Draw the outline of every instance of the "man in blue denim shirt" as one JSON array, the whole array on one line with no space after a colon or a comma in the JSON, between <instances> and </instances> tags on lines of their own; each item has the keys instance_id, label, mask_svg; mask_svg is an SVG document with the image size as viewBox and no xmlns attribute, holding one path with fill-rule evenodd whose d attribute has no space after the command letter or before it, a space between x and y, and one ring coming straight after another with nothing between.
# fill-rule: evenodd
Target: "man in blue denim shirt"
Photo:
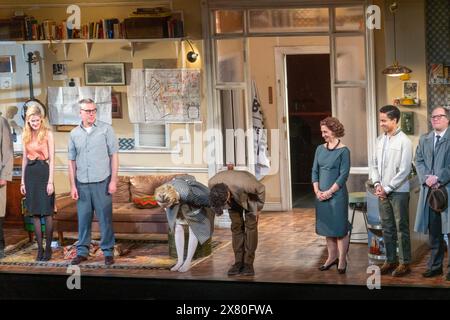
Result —
<instances>
[{"instance_id":1,"label":"man in blue denim shirt","mask_svg":"<svg viewBox=\"0 0 450 320\"><path fill-rule=\"evenodd\" d=\"M100 245L105 257L105 265L112 265L114 261L113 255L115 241L112 220L112 194L116 192L117 186L118 158L118 144L113 129L110 125L96 119L97 108L95 102L90 99L84 99L79 102L82 123L71 131L68 148L69 174L72 198L77 201L77 205L79 240L77 247L77 256L72 260L71 265L77 265L86 260L89 254L89 248L91 241L91 227L94 210L99 222L101 235Z\"/></svg>"}]
</instances>

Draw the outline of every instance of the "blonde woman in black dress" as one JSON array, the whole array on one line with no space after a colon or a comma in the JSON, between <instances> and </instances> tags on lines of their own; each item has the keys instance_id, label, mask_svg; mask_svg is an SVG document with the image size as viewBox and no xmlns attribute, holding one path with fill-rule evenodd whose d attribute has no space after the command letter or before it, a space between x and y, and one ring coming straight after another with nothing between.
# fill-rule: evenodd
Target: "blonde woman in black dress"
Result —
<instances>
[{"instance_id":1,"label":"blonde woman in black dress","mask_svg":"<svg viewBox=\"0 0 450 320\"><path fill-rule=\"evenodd\" d=\"M47 261L51 259L52 253L51 244L53 236L54 191L53 179L54 177L54 139L51 131L46 124L40 108L36 106L30 106L26 113L25 125L23 133L23 153L22 170L21 193L26 196L25 206L29 216L33 217L33 221L38 248L38 253L35 261ZM41 219L45 217L46 244L44 252Z\"/></svg>"}]
</instances>

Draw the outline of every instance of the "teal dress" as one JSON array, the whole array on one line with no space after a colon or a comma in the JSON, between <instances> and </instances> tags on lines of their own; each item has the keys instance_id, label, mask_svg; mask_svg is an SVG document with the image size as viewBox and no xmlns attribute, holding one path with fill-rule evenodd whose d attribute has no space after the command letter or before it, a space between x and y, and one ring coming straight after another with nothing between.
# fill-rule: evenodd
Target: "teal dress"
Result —
<instances>
[{"instance_id":1,"label":"teal dress","mask_svg":"<svg viewBox=\"0 0 450 320\"><path fill-rule=\"evenodd\" d=\"M312 171L312 182L318 182L320 191L325 191L331 188L334 183L338 184L340 188L331 198L325 201L320 201L316 198L315 204L316 212L316 233L323 236L330 237L343 237L347 235L349 230L348 213L348 193L346 185L350 170L350 150L346 147L333 150L329 150L323 145L319 145L316 150Z\"/></svg>"}]
</instances>

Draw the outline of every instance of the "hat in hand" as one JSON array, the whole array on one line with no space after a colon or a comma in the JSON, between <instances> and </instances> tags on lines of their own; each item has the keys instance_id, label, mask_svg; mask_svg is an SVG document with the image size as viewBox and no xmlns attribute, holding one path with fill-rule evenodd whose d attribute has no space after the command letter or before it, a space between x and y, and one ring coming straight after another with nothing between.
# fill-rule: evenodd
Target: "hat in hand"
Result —
<instances>
[{"instance_id":1,"label":"hat in hand","mask_svg":"<svg viewBox=\"0 0 450 320\"><path fill-rule=\"evenodd\" d=\"M439 188L431 189L428 199L429 206L436 212L442 212L446 210L448 205L448 194L445 186L440 186Z\"/></svg>"}]
</instances>

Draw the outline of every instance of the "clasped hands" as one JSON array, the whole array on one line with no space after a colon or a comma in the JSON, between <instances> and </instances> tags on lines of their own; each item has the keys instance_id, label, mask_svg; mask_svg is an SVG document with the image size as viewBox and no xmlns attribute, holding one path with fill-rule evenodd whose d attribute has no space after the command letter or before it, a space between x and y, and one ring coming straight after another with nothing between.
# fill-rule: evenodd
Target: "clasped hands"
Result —
<instances>
[{"instance_id":1,"label":"clasped hands","mask_svg":"<svg viewBox=\"0 0 450 320\"><path fill-rule=\"evenodd\" d=\"M426 179L425 184L429 187L435 189L439 188L440 185L438 181L438 177L434 175L428 175Z\"/></svg>"},{"instance_id":2,"label":"clasped hands","mask_svg":"<svg viewBox=\"0 0 450 320\"><path fill-rule=\"evenodd\" d=\"M316 190L316 195L317 199L321 201L325 201L329 199L333 196L333 192L331 190L323 191L318 190L317 192Z\"/></svg>"},{"instance_id":3,"label":"clasped hands","mask_svg":"<svg viewBox=\"0 0 450 320\"><path fill-rule=\"evenodd\" d=\"M387 195L383 187L379 184L375 187L375 195L381 200L383 200L387 198Z\"/></svg>"}]
</instances>

